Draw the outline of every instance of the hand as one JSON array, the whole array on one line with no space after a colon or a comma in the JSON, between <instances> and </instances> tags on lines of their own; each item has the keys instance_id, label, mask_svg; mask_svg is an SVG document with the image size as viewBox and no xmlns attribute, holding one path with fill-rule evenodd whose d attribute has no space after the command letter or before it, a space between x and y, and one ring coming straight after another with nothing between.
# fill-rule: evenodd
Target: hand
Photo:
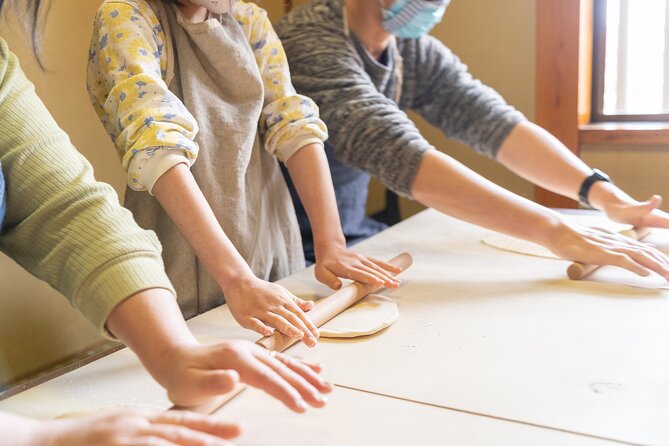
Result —
<instances>
[{"instance_id":1,"label":"hand","mask_svg":"<svg viewBox=\"0 0 669 446\"><path fill-rule=\"evenodd\" d=\"M662 253L650 245L642 243L614 232L601 229L585 227L564 222L557 232L552 234L545 246L561 258L589 264L618 266L629 270L641 276L648 276L651 270L669 280L669 259Z\"/></svg>"},{"instance_id":2,"label":"hand","mask_svg":"<svg viewBox=\"0 0 669 446\"><path fill-rule=\"evenodd\" d=\"M399 281L393 276L403 271L400 267L354 252L346 248L345 243L334 243L323 246L316 247L316 254L315 275L318 280L333 289L340 289L343 283L337 277L345 278L368 284L395 288L399 287Z\"/></svg>"},{"instance_id":3,"label":"hand","mask_svg":"<svg viewBox=\"0 0 669 446\"><path fill-rule=\"evenodd\" d=\"M634 199L615 185L611 183L601 181L595 183L590 190L589 197L591 203L595 208L604 211L611 220L622 223L637 226L648 227L669 228L669 214L659 209L662 202L662 197L658 195L654 195L646 201L641 202Z\"/></svg>"},{"instance_id":4,"label":"hand","mask_svg":"<svg viewBox=\"0 0 669 446\"><path fill-rule=\"evenodd\" d=\"M308 404L314 407L323 407L326 401L321 394L331 391L332 386L319 376L320 366L301 361L280 353L270 353L261 347L248 341L224 341L212 345L186 344L178 347L165 355L164 362L167 366L162 369L157 379L167 389L170 400L179 405L186 407L201 404L214 397L231 391L238 380L267 392L296 412L305 412Z\"/></svg>"},{"instance_id":5,"label":"hand","mask_svg":"<svg viewBox=\"0 0 669 446\"><path fill-rule=\"evenodd\" d=\"M304 312L313 309L313 302L303 300L295 296L282 286L253 277L247 280L240 280L234 288L227 287L225 291L226 302L234 318L241 326L255 331L264 336L271 336L275 329L290 337L302 340L309 347L314 346L319 335L317 328Z\"/></svg>"},{"instance_id":6,"label":"hand","mask_svg":"<svg viewBox=\"0 0 669 446\"><path fill-rule=\"evenodd\" d=\"M80 417L69 419L40 422L35 431L36 445L57 446L142 446L146 445L167 446L228 446L233 444L225 440L237 437L241 431L236 424L226 423L211 417L183 411L175 411L156 413L134 410L123 410L101 415Z\"/></svg>"},{"instance_id":7,"label":"hand","mask_svg":"<svg viewBox=\"0 0 669 446\"><path fill-rule=\"evenodd\" d=\"M662 197L658 195L654 195L645 202L640 202L629 197L625 200L605 205L603 210L611 220L622 223L643 227L669 228L669 214L659 209L662 202Z\"/></svg>"}]
</instances>

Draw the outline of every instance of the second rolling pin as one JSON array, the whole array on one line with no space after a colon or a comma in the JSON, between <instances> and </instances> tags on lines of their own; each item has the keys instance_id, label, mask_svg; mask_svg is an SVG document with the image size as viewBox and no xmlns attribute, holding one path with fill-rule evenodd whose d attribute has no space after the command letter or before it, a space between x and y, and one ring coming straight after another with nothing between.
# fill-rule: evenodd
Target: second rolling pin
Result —
<instances>
[{"instance_id":1,"label":"second rolling pin","mask_svg":"<svg viewBox=\"0 0 669 446\"><path fill-rule=\"evenodd\" d=\"M597 265L585 264L578 262L574 262L568 267L567 271L568 277L573 280L580 280L604 265ZM620 231L619 234L633 239L639 241L651 233L651 228L645 227L634 227L632 228Z\"/></svg>"},{"instance_id":2,"label":"second rolling pin","mask_svg":"<svg viewBox=\"0 0 669 446\"><path fill-rule=\"evenodd\" d=\"M357 282L353 282L334 293L328 297L320 300L307 315L318 328L366 296L377 291L384 287L373 285L364 284ZM298 341L298 339L291 338L277 331L271 336L262 338L256 343L272 351L283 351ZM410 254L406 253L402 253L392 259L388 262L405 270L411 266L413 260Z\"/></svg>"}]
</instances>

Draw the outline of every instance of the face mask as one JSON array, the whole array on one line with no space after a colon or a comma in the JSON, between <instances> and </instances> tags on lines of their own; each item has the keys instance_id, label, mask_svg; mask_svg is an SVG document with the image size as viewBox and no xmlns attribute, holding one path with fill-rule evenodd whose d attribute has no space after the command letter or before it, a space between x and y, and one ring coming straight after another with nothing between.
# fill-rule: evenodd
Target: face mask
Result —
<instances>
[{"instance_id":1,"label":"face mask","mask_svg":"<svg viewBox=\"0 0 669 446\"><path fill-rule=\"evenodd\" d=\"M230 12L232 5L232 0L190 0L193 4L205 7L206 9L215 14L221 14Z\"/></svg>"},{"instance_id":2,"label":"face mask","mask_svg":"<svg viewBox=\"0 0 669 446\"><path fill-rule=\"evenodd\" d=\"M393 5L389 8L382 8L384 30L400 38L418 38L429 32L436 24L440 22L448 5L451 0L394 0Z\"/></svg>"}]
</instances>

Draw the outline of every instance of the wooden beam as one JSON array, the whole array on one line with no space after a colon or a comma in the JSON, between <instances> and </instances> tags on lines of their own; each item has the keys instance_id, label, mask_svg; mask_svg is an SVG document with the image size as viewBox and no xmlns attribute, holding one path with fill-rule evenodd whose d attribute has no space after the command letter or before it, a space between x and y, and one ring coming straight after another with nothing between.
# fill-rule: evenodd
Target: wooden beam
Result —
<instances>
[{"instance_id":1,"label":"wooden beam","mask_svg":"<svg viewBox=\"0 0 669 446\"><path fill-rule=\"evenodd\" d=\"M592 53L593 0L537 0L536 45L536 122L557 137L575 154L579 156L579 125L590 121L590 104ZM553 207L575 207L577 202L535 187L535 200L542 204Z\"/></svg>"}]
</instances>

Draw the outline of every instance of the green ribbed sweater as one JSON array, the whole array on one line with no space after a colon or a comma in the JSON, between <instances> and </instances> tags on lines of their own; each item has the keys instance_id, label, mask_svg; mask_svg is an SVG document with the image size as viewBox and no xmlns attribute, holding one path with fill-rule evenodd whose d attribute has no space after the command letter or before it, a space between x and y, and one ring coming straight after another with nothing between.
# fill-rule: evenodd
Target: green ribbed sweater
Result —
<instances>
[{"instance_id":1,"label":"green ribbed sweater","mask_svg":"<svg viewBox=\"0 0 669 446\"><path fill-rule=\"evenodd\" d=\"M115 192L109 185L95 181L92 167L72 145L67 135L60 129L35 93L34 86L26 79L14 54L10 52L5 41L0 38L0 161L6 182L7 200L7 213L0 237L0 249L27 270L62 293L106 336L105 323L112 310L124 299L140 291L152 288L165 288L175 293L164 271L160 245L154 233L140 228L134 221L130 212L120 206Z\"/></svg>"}]
</instances>

